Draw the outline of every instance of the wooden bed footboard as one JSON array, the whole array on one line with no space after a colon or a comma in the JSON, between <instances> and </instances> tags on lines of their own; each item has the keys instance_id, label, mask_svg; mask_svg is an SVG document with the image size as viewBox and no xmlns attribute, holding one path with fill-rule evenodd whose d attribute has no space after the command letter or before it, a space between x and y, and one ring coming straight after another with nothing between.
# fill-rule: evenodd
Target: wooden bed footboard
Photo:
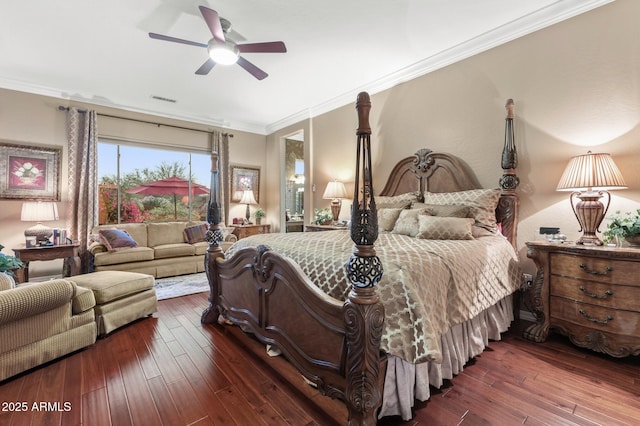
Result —
<instances>
[{"instance_id":1,"label":"wooden bed footboard","mask_svg":"<svg viewBox=\"0 0 640 426\"><path fill-rule=\"evenodd\" d=\"M240 249L229 261L223 262L224 256L220 250L211 249L207 254L207 272L211 288L209 308L202 314L203 323L213 323L224 320L241 327L243 331L252 333L263 343L273 345L295 366L302 375L315 384L322 394L345 401L354 424L368 424L361 419L367 417L375 418L377 406L363 407L371 401L371 393L378 394L376 400L381 398L387 359L385 354L379 351L379 343L374 346L371 340L372 329L378 328L378 337L382 331L383 315L381 302L350 298L345 304L323 293L305 275L296 263L269 250L264 246ZM347 386L347 377L358 382ZM366 374L359 373L363 368Z\"/></svg>"}]
</instances>

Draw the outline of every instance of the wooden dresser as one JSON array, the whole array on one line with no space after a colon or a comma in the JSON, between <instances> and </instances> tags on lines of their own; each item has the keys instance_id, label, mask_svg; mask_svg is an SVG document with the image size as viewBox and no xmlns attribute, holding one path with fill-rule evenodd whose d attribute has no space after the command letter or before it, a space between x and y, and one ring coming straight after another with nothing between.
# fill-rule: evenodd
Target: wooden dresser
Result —
<instances>
[{"instance_id":1,"label":"wooden dresser","mask_svg":"<svg viewBox=\"0 0 640 426\"><path fill-rule=\"evenodd\" d=\"M545 341L550 328L568 337L574 344L616 357L640 354L640 249L581 246L567 244L540 242L527 242L528 257L534 260L538 270L528 295L537 322L524 331L525 338L537 342Z\"/></svg>"},{"instance_id":2,"label":"wooden dresser","mask_svg":"<svg viewBox=\"0 0 640 426\"><path fill-rule=\"evenodd\" d=\"M270 231L270 224L262 224L260 225L252 224L250 225L231 225L235 227L233 234L239 239L254 235L269 233Z\"/></svg>"}]
</instances>

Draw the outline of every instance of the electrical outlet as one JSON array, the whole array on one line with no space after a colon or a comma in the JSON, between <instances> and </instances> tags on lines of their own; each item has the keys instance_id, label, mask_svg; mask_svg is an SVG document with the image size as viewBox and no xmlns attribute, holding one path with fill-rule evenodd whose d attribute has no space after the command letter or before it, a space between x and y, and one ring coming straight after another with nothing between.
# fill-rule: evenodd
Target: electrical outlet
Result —
<instances>
[{"instance_id":1,"label":"electrical outlet","mask_svg":"<svg viewBox=\"0 0 640 426\"><path fill-rule=\"evenodd\" d=\"M532 275L527 273L523 273L523 290L525 290L531 287L532 283Z\"/></svg>"}]
</instances>

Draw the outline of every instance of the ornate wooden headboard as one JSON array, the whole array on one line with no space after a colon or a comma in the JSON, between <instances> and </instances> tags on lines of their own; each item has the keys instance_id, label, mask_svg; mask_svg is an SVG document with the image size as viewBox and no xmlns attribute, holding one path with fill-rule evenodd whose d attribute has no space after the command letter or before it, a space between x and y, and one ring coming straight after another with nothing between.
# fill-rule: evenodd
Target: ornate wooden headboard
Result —
<instances>
[{"instance_id":1,"label":"ornate wooden headboard","mask_svg":"<svg viewBox=\"0 0 640 426\"><path fill-rule=\"evenodd\" d=\"M379 195L391 196L409 192L418 192L422 195L424 191L435 192L452 192L482 188L468 165L458 158L450 154L434 152L426 147L417 151L413 156L405 158L398 162L391 172L386 184ZM501 224L502 233L511 243L516 249L518 199L515 193L515 189L505 188L513 179L517 180L514 168L506 169L500 183L502 193L496 211L497 222ZM510 179L505 179L506 175Z\"/></svg>"}]
</instances>

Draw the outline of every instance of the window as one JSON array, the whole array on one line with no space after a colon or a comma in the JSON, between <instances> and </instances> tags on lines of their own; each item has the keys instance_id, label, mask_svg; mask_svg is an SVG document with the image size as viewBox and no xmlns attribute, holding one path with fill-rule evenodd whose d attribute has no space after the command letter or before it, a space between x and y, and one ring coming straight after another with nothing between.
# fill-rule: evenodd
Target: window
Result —
<instances>
[{"instance_id":1,"label":"window","mask_svg":"<svg viewBox=\"0 0 640 426\"><path fill-rule=\"evenodd\" d=\"M106 141L98 141L98 174L99 224L146 222L181 220L206 220L206 205L208 200L210 176L210 157L208 153L183 151L139 145L120 144Z\"/></svg>"}]
</instances>

